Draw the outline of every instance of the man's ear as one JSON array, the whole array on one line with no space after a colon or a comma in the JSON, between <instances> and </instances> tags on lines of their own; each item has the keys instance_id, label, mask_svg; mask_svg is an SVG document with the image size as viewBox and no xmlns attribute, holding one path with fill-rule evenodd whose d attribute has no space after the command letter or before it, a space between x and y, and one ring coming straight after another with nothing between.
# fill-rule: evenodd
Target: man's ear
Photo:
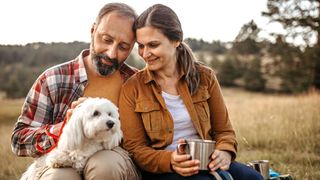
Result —
<instances>
[{"instance_id":1,"label":"man's ear","mask_svg":"<svg viewBox=\"0 0 320 180\"><path fill-rule=\"evenodd\" d=\"M91 28L91 34L92 36L96 28L96 23L93 23L92 27Z\"/></svg>"}]
</instances>

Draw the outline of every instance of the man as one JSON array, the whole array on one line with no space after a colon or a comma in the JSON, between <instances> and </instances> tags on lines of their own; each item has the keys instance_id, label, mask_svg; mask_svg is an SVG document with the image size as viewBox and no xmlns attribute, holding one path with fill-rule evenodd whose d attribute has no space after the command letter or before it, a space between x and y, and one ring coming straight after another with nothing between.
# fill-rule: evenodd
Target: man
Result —
<instances>
[{"instance_id":1,"label":"man","mask_svg":"<svg viewBox=\"0 0 320 180\"><path fill-rule=\"evenodd\" d=\"M66 117L67 121L73 108L82 101L80 97L104 97L110 99L114 104L118 105L119 92L122 85L129 77L135 73L135 70L128 66L124 62L129 55L134 45L135 38L132 28L134 21L137 16L132 8L122 3L111 3L105 5L100 11L91 29L91 39L90 50L84 50L76 59L51 68L47 70L38 78L29 92L23 105L21 114L18 119L12 135L12 151L19 156L27 156L38 157L46 153L57 141L57 136L61 128L62 122ZM127 152L121 148L116 148L113 150L107 150L101 151L93 155L88 161L82 177L72 168L62 168L48 169L43 172L40 179L79 179L83 178L88 179L138 179L137 172Z\"/></svg>"}]
</instances>

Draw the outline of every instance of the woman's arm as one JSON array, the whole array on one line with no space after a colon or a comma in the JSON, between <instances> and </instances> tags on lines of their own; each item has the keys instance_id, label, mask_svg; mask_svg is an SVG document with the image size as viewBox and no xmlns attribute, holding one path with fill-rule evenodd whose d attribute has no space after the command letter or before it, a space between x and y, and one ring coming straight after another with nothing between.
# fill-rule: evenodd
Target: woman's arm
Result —
<instances>
[{"instance_id":1,"label":"woman's arm","mask_svg":"<svg viewBox=\"0 0 320 180\"><path fill-rule=\"evenodd\" d=\"M121 125L124 135L124 142L123 147L133 155L133 159L137 164L140 168L146 171L154 173L161 173L172 172L170 165L171 156L172 152L165 150L156 150L150 147L150 142L148 142L148 138L144 128L140 112L135 112L136 102L136 97L137 91L135 88L135 82L130 81L132 82L128 82L123 86L119 101L119 109L120 115Z\"/></svg>"}]
</instances>

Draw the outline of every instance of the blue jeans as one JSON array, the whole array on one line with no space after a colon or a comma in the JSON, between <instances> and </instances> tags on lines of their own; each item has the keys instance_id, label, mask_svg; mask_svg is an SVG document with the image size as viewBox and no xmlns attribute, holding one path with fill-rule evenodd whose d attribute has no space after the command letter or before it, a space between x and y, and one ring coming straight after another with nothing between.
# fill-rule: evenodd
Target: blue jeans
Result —
<instances>
[{"instance_id":1,"label":"blue jeans","mask_svg":"<svg viewBox=\"0 0 320 180\"><path fill-rule=\"evenodd\" d=\"M208 171L201 171L197 174L192 176L184 177L176 173L152 174L154 173L144 172L142 172L142 179L145 180L150 180L148 179L157 180L213 180L215 179L213 175L209 174ZM258 172L251 168L243 164L236 162L232 162L228 171L230 173L234 180L263 180L263 177ZM222 175L223 175L223 172L218 173ZM227 180L227 178L223 178L221 179Z\"/></svg>"}]
</instances>

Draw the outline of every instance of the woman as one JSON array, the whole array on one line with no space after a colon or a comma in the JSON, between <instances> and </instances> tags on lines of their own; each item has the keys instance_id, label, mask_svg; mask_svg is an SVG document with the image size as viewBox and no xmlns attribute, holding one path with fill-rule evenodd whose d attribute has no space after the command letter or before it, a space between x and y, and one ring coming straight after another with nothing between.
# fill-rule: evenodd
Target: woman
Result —
<instances>
[{"instance_id":1,"label":"woman","mask_svg":"<svg viewBox=\"0 0 320 180\"><path fill-rule=\"evenodd\" d=\"M190 160L190 156L186 154L178 154L176 150L177 144L188 138L210 139L216 141L216 148L212 156L212 160L209 164L210 171L227 170L235 179L263 179L258 173L244 165L233 161L236 157L236 143L235 134L228 116L228 112L224 103L219 84L213 70L201 64L196 61L190 48L183 41L183 34L180 22L177 16L170 8L163 5L157 4L147 9L139 16L134 25L134 29L139 47L139 54L146 63L146 68L136 74L123 86L119 104L122 127L124 134L124 147L133 155L133 159L142 171L143 179L213 179L212 175L207 172L199 171L199 160Z\"/></svg>"}]
</instances>

